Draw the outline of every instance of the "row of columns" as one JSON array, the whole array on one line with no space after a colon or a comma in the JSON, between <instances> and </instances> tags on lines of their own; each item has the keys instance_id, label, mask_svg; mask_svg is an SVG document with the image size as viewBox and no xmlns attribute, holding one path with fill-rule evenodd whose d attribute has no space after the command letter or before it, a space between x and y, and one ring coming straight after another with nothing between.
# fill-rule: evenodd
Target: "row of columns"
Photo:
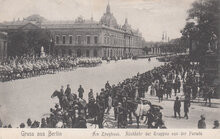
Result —
<instances>
[{"instance_id":1,"label":"row of columns","mask_svg":"<svg viewBox=\"0 0 220 139\"><path fill-rule=\"evenodd\" d=\"M161 54L160 48L158 47L153 47L151 48L150 49L150 53L148 54Z\"/></svg>"}]
</instances>

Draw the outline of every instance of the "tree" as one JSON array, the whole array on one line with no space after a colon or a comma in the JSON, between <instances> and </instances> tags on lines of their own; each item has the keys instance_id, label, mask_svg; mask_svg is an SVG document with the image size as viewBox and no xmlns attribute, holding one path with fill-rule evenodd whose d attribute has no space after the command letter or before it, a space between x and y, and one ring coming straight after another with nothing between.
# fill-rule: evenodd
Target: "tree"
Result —
<instances>
[{"instance_id":1,"label":"tree","mask_svg":"<svg viewBox=\"0 0 220 139\"><path fill-rule=\"evenodd\" d=\"M208 43L212 43L216 40L219 39L219 35L220 17L220 6L219 8L220 1L218 0L197 0L192 4L192 8L188 10L188 15L187 22L184 28L181 32L182 34L182 38L191 40L190 41L191 45L193 40L194 41L198 42L199 46L199 48L197 52L198 56L198 57L203 56L207 48Z\"/></svg>"},{"instance_id":2,"label":"tree","mask_svg":"<svg viewBox=\"0 0 220 139\"><path fill-rule=\"evenodd\" d=\"M44 49L47 54L49 51L49 47L51 44L50 39L51 41L51 34L49 31L42 29L37 29L25 31L20 29L14 32L9 32L8 35L8 41L9 39L8 46L8 55L11 56L21 56L25 54L34 55L39 55L40 53L41 46L44 46L45 49Z\"/></svg>"}]
</instances>

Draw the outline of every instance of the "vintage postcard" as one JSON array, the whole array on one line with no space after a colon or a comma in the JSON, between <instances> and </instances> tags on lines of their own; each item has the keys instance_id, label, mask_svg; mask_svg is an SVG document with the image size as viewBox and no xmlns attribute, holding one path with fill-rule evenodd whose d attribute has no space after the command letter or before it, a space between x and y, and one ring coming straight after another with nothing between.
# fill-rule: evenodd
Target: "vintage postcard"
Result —
<instances>
[{"instance_id":1,"label":"vintage postcard","mask_svg":"<svg viewBox=\"0 0 220 139\"><path fill-rule=\"evenodd\" d=\"M0 139L7 138L49 138L70 138L74 137L85 138L107 138L112 137L116 138L131 137L143 138L147 137L158 138L164 137L189 138L219 138L220 102L220 1L216 0L36 0L0 0L0 129Z\"/></svg>"}]
</instances>

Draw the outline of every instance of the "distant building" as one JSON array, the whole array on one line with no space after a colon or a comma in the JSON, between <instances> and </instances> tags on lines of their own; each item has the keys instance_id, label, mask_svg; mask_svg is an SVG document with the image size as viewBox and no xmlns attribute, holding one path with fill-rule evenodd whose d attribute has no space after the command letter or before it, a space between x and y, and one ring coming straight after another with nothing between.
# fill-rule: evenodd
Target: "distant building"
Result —
<instances>
[{"instance_id":1,"label":"distant building","mask_svg":"<svg viewBox=\"0 0 220 139\"><path fill-rule=\"evenodd\" d=\"M7 33L3 32L0 32L0 59L8 58L7 57Z\"/></svg>"},{"instance_id":2,"label":"distant building","mask_svg":"<svg viewBox=\"0 0 220 139\"><path fill-rule=\"evenodd\" d=\"M132 29L128 22L127 17L123 26L118 25L117 21L111 12L109 3L105 12L99 21L94 21L92 17L90 20L86 20L79 16L75 21L49 21L38 15L29 16L28 18L11 22L6 22L0 27L0 31L1 30L8 32L16 30L21 29L25 30L38 28L45 29L49 30L52 34L52 38L54 46L50 50L52 54L60 56L95 57L101 57L105 58L110 57L125 57L145 55L142 47L143 41L142 34L137 30Z\"/></svg>"}]
</instances>

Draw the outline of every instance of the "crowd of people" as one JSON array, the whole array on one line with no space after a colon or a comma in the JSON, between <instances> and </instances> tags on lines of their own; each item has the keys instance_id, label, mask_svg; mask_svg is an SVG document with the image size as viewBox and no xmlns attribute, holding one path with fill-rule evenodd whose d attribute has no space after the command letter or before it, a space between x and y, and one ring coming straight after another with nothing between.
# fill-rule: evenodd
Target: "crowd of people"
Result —
<instances>
[{"instance_id":1,"label":"crowd of people","mask_svg":"<svg viewBox=\"0 0 220 139\"><path fill-rule=\"evenodd\" d=\"M102 62L101 58L86 58L64 57L64 58L48 56L43 58L39 57L31 57L25 56L27 57L21 57L9 58L3 61L0 61L0 80L4 82L4 81L8 81L18 79L25 78L47 74L55 73L55 72L63 70L71 70L78 66L85 67L91 66L95 66L98 64L102 63Z\"/></svg>"},{"instance_id":2,"label":"crowd of people","mask_svg":"<svg viewBox=\"0 0 220 139\"><path fill-rule=\"evenodd\" d=\"M214 93L215 88L207 84L199 71L198 65L194 65L186 62L186 56L178 56L170 62L146 72L142 74L138 74L121 82L116 85L112 85L108 82L106 83L104 88L102 88L100 93L94 94L91 88L88 94L88 101L85 100L84 91L82 85L79 86L78 93L71 91L70 85L67 85L66 90L62 85L60 91L56 90L52 95L51 98L57 97L59 99L59 103L55 105L55 108L50 108L50 117L42 118L41 123L37 121L32 122L31 119L26 120L28 127L35 128L41 127L42 128L87 128L87 123L98 125L99 128L104 128L105 118L113 107L114 119L117 123L117 128L126 128L133 123L132 116L136 116L137 127L139 127L140 119L146 117L145 121L147 128L166 128L161 111L162 107L158 105L153 105L150 101L145 98L145 93L150 91L150 95L159 97L159 102L163 101L163 97L166 96L166 99L170 99L172 91L173 91L176 98L174 102L174 117L181 118L180 112L182 100L184 104L184 116L187 120L189 118L188 114L191 100L195 99L202 96L207 101ZM179 94L182 86L184 95L178 97L178 92ZM19 127L24 128L26 124L22 123ZM217 125L217 121L215 121L216 127ZM197 78L199 73L200 78Z\"/></svg>"}]
</instances>

